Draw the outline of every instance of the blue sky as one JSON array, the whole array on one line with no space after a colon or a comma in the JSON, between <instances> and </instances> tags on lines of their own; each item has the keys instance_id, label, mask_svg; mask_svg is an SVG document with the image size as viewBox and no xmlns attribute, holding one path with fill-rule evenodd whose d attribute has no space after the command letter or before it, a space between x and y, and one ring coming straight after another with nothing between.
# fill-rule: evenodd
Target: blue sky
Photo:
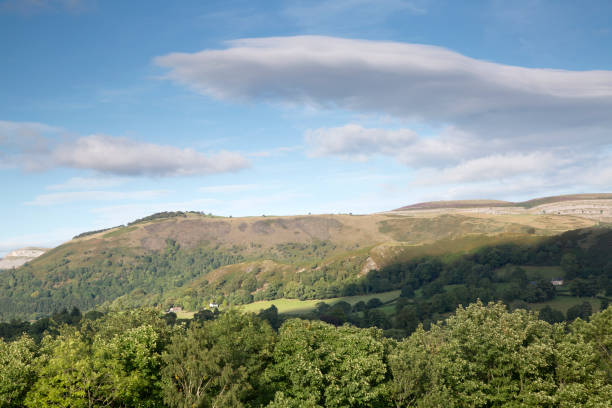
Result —
<instances>
[{"instance_id":1,"label":"blue sky","mask_svg":"<svg viewBox=\"0 0 612 408\"><path fill-rule=\"evenodd\" d=\"M370 213L425 200L476 198L518 200L553 194L611 191L612 175L612 4L608 1L438 1L434 0L222 1L0 0L0 182L2 186L0 254L25 245L55 245L82 231L115 226L159 210L195 210L235 216L341 212Z\"/></svg>"}]
</instances>

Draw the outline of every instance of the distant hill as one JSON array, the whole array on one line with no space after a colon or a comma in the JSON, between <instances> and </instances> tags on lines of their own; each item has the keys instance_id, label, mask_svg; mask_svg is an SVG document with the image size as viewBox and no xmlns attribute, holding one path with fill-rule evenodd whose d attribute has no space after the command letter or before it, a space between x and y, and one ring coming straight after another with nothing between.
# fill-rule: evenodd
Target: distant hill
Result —
<instances>
[{"instance_id":1,"label":"distant hill","mask_svg":"<svg viewBox=\"0 0 612 408\"><path fill-rule=\"evenodd\" d=\"M544 214L571 215L595 219L599 221L612 222L612 193L599 193L597 194L585 194L565 195L539 198L521 202L512 202L492 200L461 200L424 202L406 206L393 210L393 212L424 212L447 213L465 212L478 213L501 214Z\"/></svg>"},{"instance_id":2,"label":"distant hill","mask_svg":"<svg viewBox=\"0 0 612 408\"><path fill-rule=\"evenodd\" d=\"M16 269L0 273L0 321L15 317L30 318L51 313L63 307L77 306L83 310L104 306L179 305L191 310L200 308L210 301L240 304L285 296L309 299L337 296L346 284L357 280L371 269L378 269L397 260L432 254L459 253L473 250L484 245L507 242L530 242L566 231L596 225L595 221L579 217L537 213L518 216L511 214L403 214L399 212L364 215L334 214L275 217L267 216L237 218L219 217L193 212L157 213L128 225L84 233Z\"/></svg>"},{"instance_id":3,"label":"distant hill","mask_svg":"<svg viewBox=\"0 0 612 408\"><path fill-rule=\"evenodd\" d=\"M436 201L419 203L406 206L393 210L394 211L418 210L431 209L456 208L469 208L492 207L504 207L515 206L518 204L510 202L497 200L449 200L445 201Z\"/></svg>"}]
</instances>

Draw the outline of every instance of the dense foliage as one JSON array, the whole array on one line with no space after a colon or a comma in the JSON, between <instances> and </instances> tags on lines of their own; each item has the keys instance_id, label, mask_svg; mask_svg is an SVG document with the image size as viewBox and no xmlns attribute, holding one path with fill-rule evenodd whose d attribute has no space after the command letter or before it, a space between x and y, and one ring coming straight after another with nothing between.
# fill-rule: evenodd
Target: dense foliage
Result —
<instances>
[{"instance_id":1,"label":"dense foliage","mask_svg":"<svg viewBox=\"0 0 612 408\"><path fill-rule=\"evenodd\" d=\"M8 342L0 341L0 407L377 407L573 407L577 406L608 407L612 397L612 307L595 314L587 321L579 319L572 323L552 325L539 319L536 314L522 310L509 312L502 303L483 304L478 302L465 308L460 307L451 317L426 329L420 327L409 337L401 341L384 338L381 330L373 328L362 329L347 325L339 327L321 322L296 319L286 320L276 332L267 321L274 313L259 317L230 311L185 325L163 317L153 308L111 312L103 316L83 317L36 342L26 334Z\"/></svg>"},{"instance_id":2,"label":"dense foliage","mask_svg":"<svg viewBox=\"0 0 612 408\"><path fill-rule=\"evenodd\" d=\"M145 305L172 304L175 292L181 289L186 282L222 266L239 262L243 260L241 256L230 251L225 251L212 248L198 248L191 250L182 250L174 240L168 240L164 251L155 251L142 255L135 255L127 261L122 250L104 251L98 256L91 258L85 266L72 267L68 258L62 258L48 268L43 279L37 277L35 268L27 266L20 269L4 271L0 276L0 316L4 320L15 317L26 318L47 315L63 308L77 307L84 310L115 302L127 307ZM185 304L187 308L197 309L200 304Z\"/></svg>"}]
</instances>

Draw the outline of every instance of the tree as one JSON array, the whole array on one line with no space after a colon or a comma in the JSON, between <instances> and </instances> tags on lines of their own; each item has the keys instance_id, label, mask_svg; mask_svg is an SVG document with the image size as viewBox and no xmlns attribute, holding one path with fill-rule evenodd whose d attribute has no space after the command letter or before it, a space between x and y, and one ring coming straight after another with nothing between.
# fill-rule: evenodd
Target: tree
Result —
<instances>
[{"instance_id":1,"label":"tree","mask_svg":"<svg viewBox=\"0 0 612 408\"><path fill-rule=\"evenodd\" d=\"M376 298L373 298L369 300L368 301L366 304L367 309L372 309L377 308L383 305L382 301L380 299Z\"/></svg>"},{"instance_id":2,"label":"tree","mask_svg":"<svg viewBox=\"0 0 612 408\"><path fill-rule=\"evenodd\" d=\"M610 352L612 351L612 309L608 309L592 316L589 322L579 319L569 326L569 334L560 328L557 333L558 343L555 351L556 375L559 386L555 396L560 406L574 406L607 407L612 399L612 360Z\"/></svg>"},{"instance_id":3,"label":"tree","mask_svg":"<svg viewBox=\"0 0 612 408\"><path fill-rule=\"evenodd\" d=\"M359 301L353 305L352 310L353 313L365 311L367 308L366 303L363 301Z\"/></svg>"},{"instance_id":4,"label":"tree","mask_svg":"<svg viewBox=\"0 0 612 408\"><path fill-rule=\"evenodd\" d=\"M562 312L558 310L554 309L547 305L539 311L539 317L540 319L552 324L557 323L564 322L565 318Z\"/></svg>"},{"instance_id":5,"label":"tree","mask_svg":"<svg viewBox=\"0 0 612 408\"><path fill-rule=\"evenodd\" d=\"M395 316L395 323L394 327L399 328L405 330L405 334L409 334L415 331L418 326L419 322L415 306L411 305L407 305L402 308Z\"/></svg>"},{"instance_id":6,"label":"tree","mask_svg":"<svg viewBox=\"0 0 612 408\"><path fill-rule=\"evenodd\" d=\"M583 279L575 279L570 285L570 291L573 296L584 297L591 297L596 295L598 288L593 280L591 281Z\"/></svg>"},{"instance_id":7,"label":"tree","mask_svg":"<svg viewBox=\"0 0 612 408\"><path fill-rule=\"evenodd\" d=\"M112 312L102 318L92 321L86 321L79 331L73 327L63 327L57 337L48 336L43 339L40 356L35 362L38 372L38 379L26 397L25 405L29 407L54 406L86 407L99 406L129 406L156 407L162 404L160 383L161 353L172 330L154 309L138 309L128 311Z\"/></svg>"},{"instance_id":8,"label":"tree","mask_svg":"<svg viewBox=\"0 0 612 408\"><path fill-rule=\"evenodd\" d=\"M389 343L378 329L360 329L349 326L336 327L321 322L292 319L284 323L279 332L279 337L274 353L274 363L266 372L266 376L273 387L277 390L272 407L382 407L388 405L388 393L386 385L389 375L385 362Z\"/></svg>"},{"instance_id":9,"label":"tree","mask_svg":"<svg viewBox=\"0 0 612 408\"><path fill-rule=\"evenodd\" d=\"M400 297L405 298L414 298L415 294L413 287L410 285L404 285L401 290L400 295Z\"/></svg>"},{"instance_id":10,"label":"tree","mask_svg":"<svg viewBox=\"0 0 612 408\"><path fill-rule=\"evenodd\" d=\"M572 321L578 318L587 319L592 313L592 305L588 302L583 302L583 303L573 306L567 310L567 320Z\"/></svg>"},{"instance_id":11,"label":"tree","mask_svg":"<svg viewBox=\"0 0 612 408\"><path fill-rule=\"evenodd\" d=\"M31 408L53 406L82 408L109 405L112 400L112 379L108 377L106 372L99 372L100 365L94 365L90 357L93 353L92 346L85 341L76 330L67 328L55 339L46 336L41 346L42 356L35 362L39 377L26 397L24 405Z\"/></svg>"},{"instance_id":12,"label":"tree","mask_svg":"<svg viewBox=\"0 0 612 408\"><path fill-rule=\"evenodd\" d=\"M258 317L268 322L273 329L277 330L280 326L281 322L282 322L279 316L278 310L275 305L271 305L270 307L259 312Z\"/></svg>"},{"instance_id":13,"label":"tree","mask_svg":"<svg viewBox=\"0 0 612 408\"><path fill-rule=\"evenodd\" d=\"M577 259L576 255L573 253L565 253L561 258L560 264L561 268L565 271L565 278L569 280L574 279L579 274L580 266Z\"/></svg>"},{"instance_id":14,"label":"tree","mask_svg":"<svg viewBox=\"0 0 612 408\"><path fill-rule=\"evenodd\" d=\"M197 322L202 323L206 321L213 320L216 316L216 314L212 311L208 309L204 309L195 313L193 317L193 321ZM215 309L216 312L219 309Z\"/></svg>"},{"instance_id":15,"label":"tree","mask_svg":"<svg viewBox=\"0 0 612 408\"><path fill-rule=\"evenodd\" d=\"M177 334L162 357L166 367L162 368L164 400L170 407L229 407L244 406L248 400L255 405L266 400L268 394L261 382L261 374L271 356L274 340L274 332L267 323L252 315L244 315L232 310L221 315L218 319L205 322L201 325L194 324L184 333Z\"/></svg>"},{"instance_id":16,"label":"tree","mask_svg":"<svg viewBox=\"0 0 612 408\"><path fill-rule=\"evenodd\" d=\"M420 328L408 339L401 343L389 359L394 378L394 398L398 406L414 405L423 407L436 406L460 406L483 407L512 406L548 406L555 383L553 375L553 331L550 325L538 319L535 314L520 309L510 314L502 303L484 305L479 302L465 308L459 307L455 315L448 318L444 325L433 325L428 333Z\"/></svg>"},{"instance_id":17,"label":"tree","mask_svg":"<svg viewBox=\"0 0 612 408\"><path fill-rule=\"evenodd\" d=\"M0 339L0 406L9 408L12 407L22 407L24 398L26 393L34 382L36 378L36 372L33 362L36 354L36 347L33 340L29 337L24 335L22 337L14 341L7 343Z\"/></svg>"},{"instance_id":18,"label":"tree","mask_svg":"<svg viewBox=\"0 0 612 408\"><path fill-rule=\"evenodd\" d=\"M364 312L363 321L363 325L367 327L377 327L383 329L387 329L391 326L389 319L386 314L386 313L378 309L369 309Z\"/></svg>"}]
</instances>

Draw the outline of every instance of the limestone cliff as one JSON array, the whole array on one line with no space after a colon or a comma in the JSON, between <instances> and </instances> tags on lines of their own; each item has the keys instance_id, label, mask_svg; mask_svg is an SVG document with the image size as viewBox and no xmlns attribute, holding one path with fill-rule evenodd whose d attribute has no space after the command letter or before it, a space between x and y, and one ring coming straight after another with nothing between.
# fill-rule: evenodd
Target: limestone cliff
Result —
<instances>
[{"instance_id":1,"label":"limestone cliff","mask_svg":"<svg viewBox=\"0 0 612 408\"><path fill-rule=\"evenodd\" d=\"M25 247L27 248L18 249L11 252L5 257L0 259L0 269L9 269L16 268L32 260L45 253L48 250L44 248L32 247Z\"/></svg>"}]
</instances>

